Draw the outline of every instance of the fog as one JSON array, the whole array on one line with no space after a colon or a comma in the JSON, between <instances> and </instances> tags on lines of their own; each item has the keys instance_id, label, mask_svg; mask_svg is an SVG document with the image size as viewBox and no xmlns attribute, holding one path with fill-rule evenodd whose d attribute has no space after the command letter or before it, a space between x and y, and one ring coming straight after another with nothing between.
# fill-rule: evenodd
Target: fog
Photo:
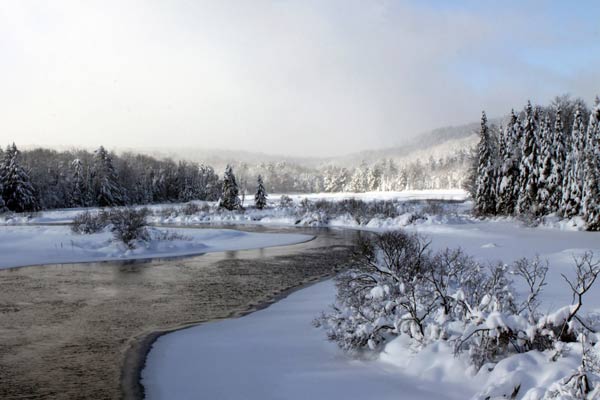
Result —
<instances>
[{"instance_id":1,"label":"fog","mask_svg":"<svg viewBox=\"0 0 600 400\"><path fill-rule=\"evenodd\" d=\"M558 94L571 93L590 102L600 89L600 30L597 18L600 8L597 2L487 2L397 1L181 1L0 1L0 145L14 141L21 145L150 148L217 148L305 156L329 156L402 144L409 138L433 128L475 121L483 108L492 116L500 116L531 99L542 104Z\"/></svg>"}]
</instances>

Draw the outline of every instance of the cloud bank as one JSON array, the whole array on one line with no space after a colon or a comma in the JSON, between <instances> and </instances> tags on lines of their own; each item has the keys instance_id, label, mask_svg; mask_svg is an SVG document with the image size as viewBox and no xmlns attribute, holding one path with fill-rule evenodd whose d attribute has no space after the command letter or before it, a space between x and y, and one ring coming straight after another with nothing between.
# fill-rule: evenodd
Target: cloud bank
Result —
<instances>
[{"instance_id":1,"label":"cloud bank","mask_svg":"<svg viewBox=\"0 0 600 400\"><path fill-rule=\"evenodd\" d=\"M570 5L563 2L487 2L307 0L237 1L51 1L0 1L0 141L26 144L125 147L187 147L222 148L308 156L337 155L359 150L397 145L417 134L433 128L476 120L483 108L491 115L500 115L530 99L542 103L567 92L591 101L600 89L600 28L597 22L600 6L593 2Z\"/></svg>"}]
</instances>

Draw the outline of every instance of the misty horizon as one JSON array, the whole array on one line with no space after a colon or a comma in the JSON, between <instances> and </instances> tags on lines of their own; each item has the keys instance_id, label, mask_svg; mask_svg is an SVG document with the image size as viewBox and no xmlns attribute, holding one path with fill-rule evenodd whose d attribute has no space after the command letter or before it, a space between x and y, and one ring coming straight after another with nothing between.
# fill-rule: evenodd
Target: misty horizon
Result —
<instances>
[{"instance_id":1,"label":"misty horizon","mask_svg":"<svg viewBox=\"0 0 600 400\"><path fill-rule=\"evenodd\" d=\"M0 6L0 48L6 57L0 68L3 91L0 95L1 143L16 142L23 146L72 146L140 149L144 147L221 149L300 157L332 157L401 145L418 135L436 128L475 122L483 108L491 115L504 115L511 107L531 101L545 105L555 96L566 92L592 102L598 88L588 82L600 81L600 50L599 29L593 18L599 5L585 1L574 6L555 2L541 9L536 1L514 3L520 7L486 6L464 1L450 5L436 1L420 2L218 2L103 2L83 5L77 1L45 2L6 2Z\"/></svg>"}]
</instances>

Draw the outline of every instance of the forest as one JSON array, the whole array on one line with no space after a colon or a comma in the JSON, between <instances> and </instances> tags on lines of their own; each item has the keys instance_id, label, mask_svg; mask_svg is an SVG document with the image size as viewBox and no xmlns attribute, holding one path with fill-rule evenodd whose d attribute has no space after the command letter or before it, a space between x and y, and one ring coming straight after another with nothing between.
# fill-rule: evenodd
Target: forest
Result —
<instances>
[{"instance_id":1,"label":"forest","mask_svg":"<svg viewBox=\"0 0 600 400\"><path fill-rule=\"evenodd\" d=\"M484 111L481 119L480 140L467 186L475 202L475 212L480 215L513 215L536 218L552 214L567 218L582 218L588 230L600 230L600 100L597 96L594 105L590 110L582 100L571 100L567 97L558 97L549 107L533 106L530 101L520 113L511 112L510 119L504 128L490 128Z\"/></svg>"},{"instance_id":2,"label":"forest","mask_svg":"<svg viewBox=\"0 0 600 400\"><path fill-rule=\"evenodd\" d=\"M21 152L14 143L0 150L0 210L19 212L75 207L99 206L103 207L124 205L181 202L196 200L216 201L221 195L224 180L212 166L180 160L160 159L146 155L130 153L115 154L100 146L94 153L86 150L60 151L40 148ZM241 195L254 195L257 187L257 179L261 175L265 192L275 193L354 192L457 188L462 186L470 160L470 152L465 150L441 159L430 158L427 162L417 161L400 165L389 159L370 165L365 162L354 168L347 168L329 164L316 168L310 168L287 162L271 162L252 165L234 162L226 169L236 176Z\"/></svg>"}]
</instances>

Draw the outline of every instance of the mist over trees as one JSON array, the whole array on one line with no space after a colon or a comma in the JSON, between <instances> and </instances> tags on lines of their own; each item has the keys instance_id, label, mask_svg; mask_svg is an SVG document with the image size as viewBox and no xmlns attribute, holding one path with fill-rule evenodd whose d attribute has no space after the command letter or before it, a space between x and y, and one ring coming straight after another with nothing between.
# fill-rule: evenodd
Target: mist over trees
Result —
<instances>
[{"instance_id":1,"label":"mist over trees","mask_svg":"<svg viewBox=\"0 0 600 400\"><path fill-rule=\"evenodd\" d=\"M485 112L481 119L480 139L471 176L467 185L475 201L475 211L480 215L521 215L537 217L553 214L566 218L581 217L589 230L600 230L600 99L596 98L594 106L590 110L581 99L572 100L562 95L548 107L534 106L529 102L519 116L513 111L506 127L495 129L488 127Z\"/></svg>"},{"instance_id":2,"label":"mist over trees","mask_svg":"<svg viewBox=\"0 0 600 400\"><path fill-rule=\"evenodd\" d=\"M14 144L0 151L0 211L7 210L18 212L74 207L113 206L206 200L215 201L221 197L223 186L235 170L235 182L239 195L255 194L257 177L261 176L262 192L270 193L352 192L460 188L472 159L467 149L439 159L431 157L426 161L419 160L400 165L388 158L372 164L364 162L353 169L330 164L319 167L309 167L287 162L273 162L250 165L246 163L234 163L227 168L224 179L210 166L199 163L166 159L160 160L150 156L128 152L117 155L100 146L94 153L84 150L61 151L39 148L20 152Z\"/></svg>"},{"instance_id":3,"label":"mist over trees","mask_svg":"<svg viewBox=\"0 0 600 400\"><path fill-rule=\"evenodd\" d=\"M311 168L288 162L278 162L260 163L253 165L246 163L233 164L239 182L254 182L258 174L262 176L266 191L270 193L298 193L392 191L459 188L463 186L472 159L469 148L446 156L442 158L429 157L426 161L417 160L400 164L391 159L383 159L375 163L369 163L363 162L355 168L344 167L332 164ZM246 187L242 184L240 189L248 193L253 191L255 187Z\"/></svg>"}]
</instances>

